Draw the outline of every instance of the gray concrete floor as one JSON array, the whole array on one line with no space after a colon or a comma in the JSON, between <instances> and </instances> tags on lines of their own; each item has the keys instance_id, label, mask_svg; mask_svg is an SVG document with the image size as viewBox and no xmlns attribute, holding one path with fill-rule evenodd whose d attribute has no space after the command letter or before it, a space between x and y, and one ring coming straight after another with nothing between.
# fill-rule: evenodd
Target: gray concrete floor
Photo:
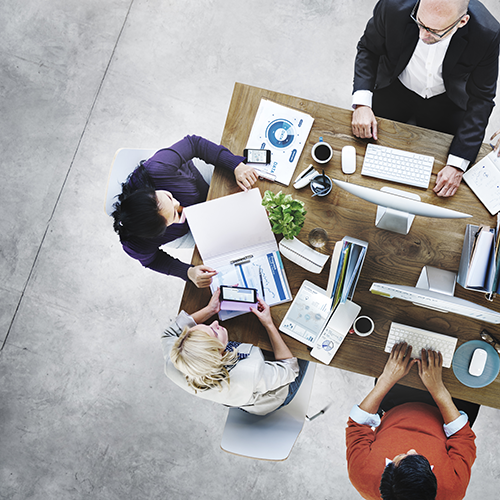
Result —
<instances>
[{"instance_id":1,"label":"gray concrete floor","mask_svg":"<svg viewBox=\"0 0 500 500\"><path fill-rule=\"evenodd\" d=\"M234 85L237 81L349 108L355 46L375 2L371 0L234 1L210 0L82 0L0 2L2 187L0 229L0 344L0 499L136 499L247 498L359 499L346 476L344 428L350 407L365 395L374 382L369 378L319 366L311 403L313 412L334 401L334 406L323 416L306 425L288 461L270 464L232 456L219 449L227 409L192 397L173 387L163 374L159 335L165 324L177 313L184 282L148 271L125 255L102 208L109 167L115 151L121 147L164 147L193 132L219 142ZM467 499L497 499L500 487L498 410L483 407L476 424L478 452ZM499 0L484 0L488 8L500 19ZM500 126L500 112L494 111L488 134ZM180 258L190 259L190 251L178 251Z\"/></svg>"}]
</instances>

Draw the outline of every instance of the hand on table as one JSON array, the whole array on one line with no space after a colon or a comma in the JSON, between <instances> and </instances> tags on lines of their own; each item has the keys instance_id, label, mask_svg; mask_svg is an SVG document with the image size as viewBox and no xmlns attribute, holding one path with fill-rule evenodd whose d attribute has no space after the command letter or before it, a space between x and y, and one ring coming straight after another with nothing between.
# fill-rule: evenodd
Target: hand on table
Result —
<instances>
[{"instance_id":1,"label":"hand on table","mask_svg":"<svg viewBox=\"0 0 500 500\"><path fill-rule=\"evenodd\" d=\"M187 272L188 278L199 288L204 288L210 286L212 281L212 277L216 275L217 271L207 266L203 265L197 265L199 266L190 267Z\"/></svg>"},{"instance_id":2,"label":"hand on table","mask_svg":"<svg viewBox=\"0 0 500 500\"><path fill-rule=\"evenodd\" d=\"M244 163L240 163L235 169L234 172L235 178L238 185L243 191L246 191L252 187L258 179L258 176L254 168Z\"/></svg>"},{"instance_id":3,"label":"hand on table","mask_svg":"<svg viewBox=\"0 0 500 500\"><path fill-rule=\"evenodd\" d=\"M435 187L433 189L437 196L442 197L449 197L453 196L456 192L459 186L464 172L457 168L450 165L447 165L438 173Z\"/></svg>"},{"instance_id":4,"label":"hand on table","mask_svg":"<svg viewBox=\"0 0 500 500\"><path fill-rule=\"evenodd\" d=\"M357 137L362 138L372 138L377 141L378 137L378 132L377 121L371 108L367 106L358 105L353 112L351 125L353 134Z\"/></svg>"},{"instance_id":5,"label":"hand on table","mask_svg":"<svg viewBox=\"0 0 500 500\"><path fill-rule=\"evenodd\" d=\"M388 384L392 385L398 382L402 378L408 374L411 368L417 361L416 359L411 359L412 347L405 343L400 343L393 346L391 353L380 378L385 380Z\"/></svg>"}]
</instances>

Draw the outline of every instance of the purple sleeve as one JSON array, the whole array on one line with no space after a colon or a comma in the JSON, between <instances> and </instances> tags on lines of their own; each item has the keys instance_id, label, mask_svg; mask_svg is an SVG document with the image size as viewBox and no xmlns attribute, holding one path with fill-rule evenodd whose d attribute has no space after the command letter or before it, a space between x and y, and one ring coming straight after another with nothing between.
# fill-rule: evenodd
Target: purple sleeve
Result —
<instances>
[{"instance_id":1,"label":"purple sleeve","mask_svg":"<svg viewBox=\"0 0 500 500\"><path fill-rule=\"evenodd\" d=\"M124 251L131 257L139 261L145 267L163 274L179 277L185 281L189 281L187 274L187 272L191 265L183 262L178 259L171 256L153 244L149 249L143 242L137 246L132 242L128 241L122 243Z\"/></svg>"},{"instance_id":2,"label":"purple sleeve","mask_svg":"<svg viewBox=\"0 0 500 500\"><path fill-rule=\"evenodd\" d=\"M188 135L178 142L168 148L160 150L146 163L148 169L153 177L172 174L174 172L167 172L172 168L175 170L194 158L198 158L210 164L228 169L233 171L240 163L244 161L244 157L233 155L228 149L221 145L216 144L201 137L193 135Z\"/></svg>"}]
</instances>

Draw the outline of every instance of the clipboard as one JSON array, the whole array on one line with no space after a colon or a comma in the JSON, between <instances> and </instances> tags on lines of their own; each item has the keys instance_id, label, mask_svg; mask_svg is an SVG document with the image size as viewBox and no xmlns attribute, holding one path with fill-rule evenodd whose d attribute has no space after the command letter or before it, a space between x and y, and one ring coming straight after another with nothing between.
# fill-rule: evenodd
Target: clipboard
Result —
<instances>
[{"instance_id":1,"label":"clipboard","mask_svg":"<svg viewBox=\"0 0 500 500\"><path fill-rule=\"evenodd\" d=\"M266 211L262 204L262 198L258 187L245 192L241 192L188 207L184 209L188 223L203 261L207 265L217 270L218 274L212 280L211 289L213 293L220 285L239 286L257 289L261 298L271 306L291 301L292 297L274 233L272 232ZM221 321L246 313L242 311L220 310L219 315Z\"/></svg>"}]
</instances>

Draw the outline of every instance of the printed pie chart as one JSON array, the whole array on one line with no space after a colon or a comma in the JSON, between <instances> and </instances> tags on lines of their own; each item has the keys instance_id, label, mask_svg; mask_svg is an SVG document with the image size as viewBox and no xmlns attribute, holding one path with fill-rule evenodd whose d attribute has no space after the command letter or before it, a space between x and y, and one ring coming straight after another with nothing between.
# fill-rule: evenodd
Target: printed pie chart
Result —
<instances>
[{"instance_id":1,"label":"printed pie chart","mask_svg":"<svg viewBox=\"0 0 500 500\"><path fill-rule=\"evenodd\" d=\"M269 124L266 130L266 136L269 141L274 147L281 148L286 148L292 144L295 136L295 132L292 123L283 119L279 119L275 120Z\"/></svg>"}]
</instances>

